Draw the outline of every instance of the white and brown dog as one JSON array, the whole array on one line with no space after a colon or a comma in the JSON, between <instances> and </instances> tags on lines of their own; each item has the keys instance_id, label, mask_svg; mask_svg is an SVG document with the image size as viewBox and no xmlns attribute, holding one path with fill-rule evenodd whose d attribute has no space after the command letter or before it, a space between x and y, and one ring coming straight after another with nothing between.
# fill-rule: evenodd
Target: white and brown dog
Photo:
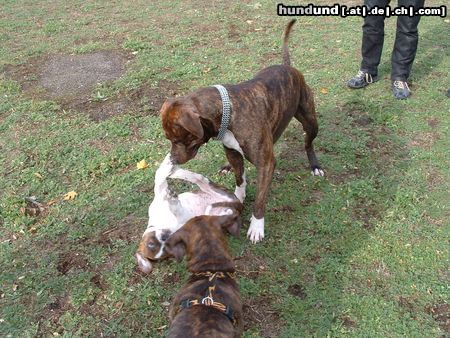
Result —
<instances>
[{"instance_id":1,"label":"white and brown dog","mask_svg":"<svg viewBox=\"0 0 450 338\"><path fill-rule=\"evenodd\" d=\"M242 211L243 206L239 199L233 194L216 185L202 175L175 166L171 158L169 153L155 173L154 198L148 209L149 220L147 228L144 233L136 255L137 261L142 272L146 273L150 273L152 269L152 261L161 259L166 257L165 247L165 243L171 235L183 226L187 221L196 216L205 215L215 215L220 216ZM174 178L183 180L197 185L201 190L186 192L176 195L170 190L167 179Z\"/></svg>"}]
</instances>

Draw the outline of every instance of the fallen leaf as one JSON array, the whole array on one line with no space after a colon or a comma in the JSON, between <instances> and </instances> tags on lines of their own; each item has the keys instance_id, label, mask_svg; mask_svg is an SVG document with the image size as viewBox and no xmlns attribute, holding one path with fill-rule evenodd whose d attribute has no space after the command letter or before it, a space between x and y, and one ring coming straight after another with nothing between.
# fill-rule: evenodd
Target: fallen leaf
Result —
<instances>
[{"instance_id":1,"label":"fallen leaf","mask_svg":"<svg viewBox=\"0 0 450 338\"><path fill-rule=\"evenodd\" d=\"M328 92L329 91L325 88L321 88L320 91L322 94L327 94Z\"/></svg>"},{"instance_id":2,"label":"fallen leaf","mask_svg":"<svg viewBox=\"0 0 450 338\"><path fill-rule=\"evenodd\" d=\"M63 199L66 200L71 200L73 199L78 195L77 192L73 191L71 191L65 194Z\"/></svg>"},{"instance_id":3,"label":"fallen leaf","mask_svg":"<svg viewBox=\"0 0 450 338\"><path fill-rule=\"evenodd\" d=\"M17 289L18 287L18 284L14 283L12 289L14 293Z\"/></svg>"},{"instance_id":4,"label":"fallen leaf","mask_svg":"<svg viewBox=\"0 0 450 338\"><path fill-rule=\"evenodd\" d=\"M39 179L43 179L43 177L40 173L36 172L35 174L34 172L34 176L38 177Z\"/></svg>"},{"instance_id":5,"label":"fallen leaf","mask_svg":"<svg viewBox=\"0 0 450 338\"><path fill-rule=\"evenodd\" d=\"M253 20L247 20L246 23L250 25L251 24L253 23Z\"/></svg>"},{"instance_id":6,"label":"fallen leaf","mask_svg":"<svg viewBox=\"0 0 450 338\"><path fill-rule=\"evenodd\" d=\"M149 165L145 160L144 158L143 160L139 161L141 162L138 162L136 166L137 166L137 169L144 169L149 167Z\"/></svg>"}]
</instances>

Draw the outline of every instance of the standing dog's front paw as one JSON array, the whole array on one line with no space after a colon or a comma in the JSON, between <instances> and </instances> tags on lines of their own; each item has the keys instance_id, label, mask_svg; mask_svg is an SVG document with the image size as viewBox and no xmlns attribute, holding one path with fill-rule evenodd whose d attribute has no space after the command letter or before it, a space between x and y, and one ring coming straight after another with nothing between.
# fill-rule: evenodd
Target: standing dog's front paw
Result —
<instances>
[{"instance_id":1,"label":"standing dog's front paw","mask_svg":"<svg viewBox=\"0 0 450 338\"><path fill-rule=\"evenodd\" d=\"M311 170L311 174L314 176L319 176L323 177L325 174L323 170L319 167L315 167Z\"/></svg>"},{"instance_id":2,"label":"standing dog's front paw","mask_svg":"<svg viewBox=\"0 0 450 338\"><path fill-rule=\"evenodd\" d=\"M252 216L250 226L247 233L247 236L253 244L255 244L263 240L264 236L264 218L258 219L257 220L253 214Z\"/></svg>"}]
</instances>

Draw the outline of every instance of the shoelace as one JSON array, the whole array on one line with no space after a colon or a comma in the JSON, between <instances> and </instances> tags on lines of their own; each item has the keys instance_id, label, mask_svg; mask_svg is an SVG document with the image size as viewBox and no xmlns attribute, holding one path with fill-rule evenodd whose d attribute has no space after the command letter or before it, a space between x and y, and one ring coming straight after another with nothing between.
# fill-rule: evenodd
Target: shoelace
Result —
<instances>
[{"instance_id":1,"label":"shoelace","mask_svg":"<svg viewBox=\"0 0 450 338\"><path fill-rule=\"evenodd\" d=\"M406 88L408 90L410 90L408 86L407 82L403 81L396 80L396 82L395 80L393 84L394 86L394 87L404 90Z\"/></svg>"},{"instance_id":2,"label":"shoelace","mask_svg":"<svg viewBox=\"0 0 450 338\"><path fill-rule=\"evenodd\" d=\"M370 84L371 83L373 83L373 79L371 75L372 74L367 73L363 71L359 70L356 76L357 78L361 79L365 78L365 81Z\"/></svg>"}]
</instances>

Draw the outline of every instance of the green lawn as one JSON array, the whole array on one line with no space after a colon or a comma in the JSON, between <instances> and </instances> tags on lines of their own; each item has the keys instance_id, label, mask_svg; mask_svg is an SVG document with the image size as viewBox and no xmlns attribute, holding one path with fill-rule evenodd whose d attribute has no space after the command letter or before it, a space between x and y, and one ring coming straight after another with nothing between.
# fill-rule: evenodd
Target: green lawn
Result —
<instances>
[{"instance_id":1,"label":"green lawn","mask_svg":"<svg viewBox=\"0 0 450 338\"><path fill-rule=\"evenodd\" d=\"M146 277L137 270L134 254L147 221L147 209L152 197L154 171L170 148L160 125L158 110L164 98L184 94L198 87L220 83L233 83L251 78L261 68L281 61L281 35L288 18L276 16L276 1L127 1L23 1L3 0L0 11L0 335L14 337L48 336L164 336L168 329L167 305L188 276L185 263L165 262L158 264L152 274ZM294 120L276 146L277 166L266 212L266 239L254 246L245 237L255 192L255 169L247 163L249 183L241 239L229 239L236 262L245 312L245 337L439 337L449 333L448 304L449 104L447 99L449 59L448 18L422 17L419 46L411 78L413 96L405 101L394 100L390 91L390 54L394 37L395 19L387 19L385 48L378 83L360 91L347 90L344 82L358 70L362 18L299 17L290 39L291 60L315 92L320 131L315 143L317 154L326 172L325 179L310 176L300 127ZM49 62L58 56L82 57L99 52L114 54L125 63L118 80L102 82L75 95L54 96L42 86ZM187 166L232 189L233 178L216 174L226 159L219 144L210 141ZM46 207L41 213L28 199L33 196ZM135 164L144 158L150 166L138 171ZM71 190L79 195L68 201L62 197ZM427 6L442 4L431 0ZM70 75L70 67L60 73Z\"/></svg>"}]
</instances>

